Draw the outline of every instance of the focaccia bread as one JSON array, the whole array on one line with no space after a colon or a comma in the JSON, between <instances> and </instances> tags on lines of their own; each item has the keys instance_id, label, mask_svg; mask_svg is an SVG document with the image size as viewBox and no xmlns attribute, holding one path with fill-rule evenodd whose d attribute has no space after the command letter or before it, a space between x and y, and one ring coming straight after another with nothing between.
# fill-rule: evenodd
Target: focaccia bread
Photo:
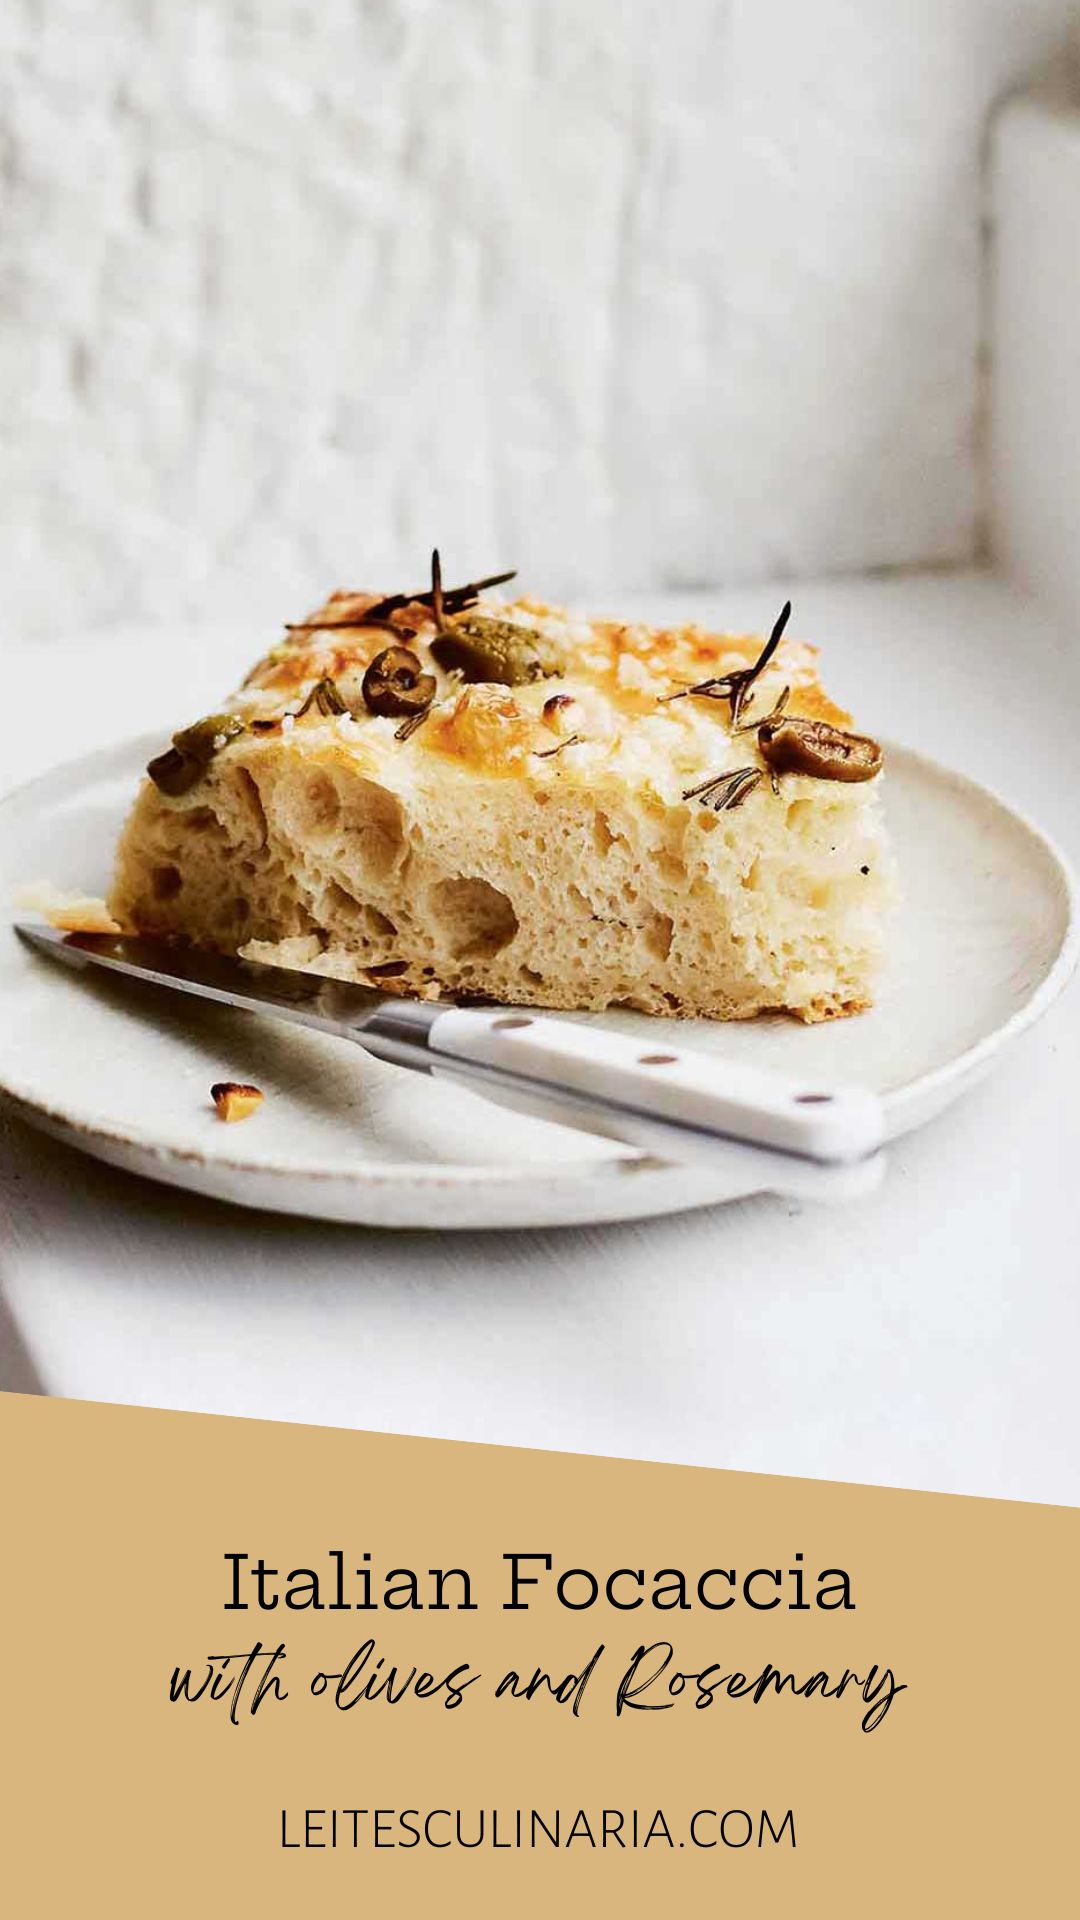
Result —
<instances>
[{"instance_id":1,"label":"focaccia bread","mask_svg":"<svg viewBox=\"0 0 1080 1920\"><path fill-rule=\"evenodd\" d=\"M122 837L109 909L123 926L419 995L473 996L566 1009L602 1009L619 1003L652 1013L741 1018L782 1008L810 1022L866 1008L879 962L890 875L878 800L880 752L822 692L813 648L779 635L763 639L577 617L534 600L480 599L478 587L442 591L436 566L432 591L413 597L338 593L264 658L222 712L184 729L151 765Z\"/></svg>"}]
</instances>

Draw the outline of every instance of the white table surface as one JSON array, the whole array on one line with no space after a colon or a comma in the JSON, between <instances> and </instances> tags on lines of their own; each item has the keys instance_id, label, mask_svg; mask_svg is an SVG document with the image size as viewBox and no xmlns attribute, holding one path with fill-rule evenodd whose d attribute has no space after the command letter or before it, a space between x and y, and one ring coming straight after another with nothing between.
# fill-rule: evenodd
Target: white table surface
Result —
<instances>
[{"instance_id":1,"label":"white table surface","mask_svg":"<svg viewBox=\"0 0 1080 1920\"><path fill-rule=\"evenodd\" d=\"M492 1234L390 1234L245 1213L114 1172L0 1114L0 1385L61 1395L1054 1502L1080 1504L1080 1102L1077 1091L1080 991L1075 988L960 1106L894 1149L884 1189L847 1209L804 1207L770 1198L629 1226ZM1080 861L1080 640L987 576L938 575L795 586L796 630L827 643L827 680L867 727L924 747L994 785L1036 818ZM86 634L46 645L4 644L5 787L60 758L213 706L259 648L260 635L194 629ZM778 595L758 589L632 604L732 625L767 626ZM48 731L31 723L46 704Z\"/></svg>"}]
</instances>

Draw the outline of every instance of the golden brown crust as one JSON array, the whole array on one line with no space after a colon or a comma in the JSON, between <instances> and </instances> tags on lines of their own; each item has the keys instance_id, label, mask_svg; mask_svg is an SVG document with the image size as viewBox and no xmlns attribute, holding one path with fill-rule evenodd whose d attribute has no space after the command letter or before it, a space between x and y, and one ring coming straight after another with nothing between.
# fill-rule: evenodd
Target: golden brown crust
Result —
<instances>
[{"instance_id":1,"label":"golden brown crust","mask_svg":"<svg viewBox=\"0 0 1080 1920\"><path fill-rule=\"evenodd\" d=\"M658 700L722 673L751 665L762 649L762 636L712 632L692 624L660 628L602 619L585 622L558 608L528 597L505 603L484 603L523 625L538 620L562 648L567 675L580 684L594 687L627 717L653 710ZM385 646L404 643L424 652L437 631L432 611L418 602L394 612L383 626L366 628L361 623L364 611L377 604L379 595L337 592L252 668L244 687L274 691L287 700L326 675L336 679L354 670L362 672ZM826 694L818 673L818 649L805 643L785 639L762 682L762 689L791 684L790 712L844 726L851 717ZM508 707L505 718L512 722L516 715Z\"/></svg>"}]
</instances>

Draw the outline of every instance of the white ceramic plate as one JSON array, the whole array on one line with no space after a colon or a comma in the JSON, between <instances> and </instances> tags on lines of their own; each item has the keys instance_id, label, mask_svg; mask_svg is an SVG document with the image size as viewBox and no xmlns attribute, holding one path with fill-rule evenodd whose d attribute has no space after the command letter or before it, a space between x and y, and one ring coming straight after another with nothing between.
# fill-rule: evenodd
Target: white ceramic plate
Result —
<instances>
[{"instance_id":1,"label":"white ceramic plate","mask_svg":"<svg viewBox=\"0 0 1080 1920\"><path fill-rule=\"evenodd\" d=\"M732 1199L768 1183L736 1150L728 1167L673 1168L609 1142L497 1108L476 1095L384 1065L333 1039L162 992L125 990L109 980L72 975L27 952L13 936L0 931L0 1089L25 1117L112 1164L240 1204L357 1223L430 1228L524 1226L624 1219ZM892 1137L930 1119L974 1081L1002 1048L1044 1012L1069 975L1077 950L1073 887L1064 860L1042 834L987 790L905 749L889 750L887 810L904 886L890 970L873 1013L808 1029L783 1017L739 1025L683 1023L678 1038L724 1058L745 1058L816 1079L863 1083L882 1095ZM144 739L86 757L17 790L0 803L0 900L38 878L68 888L104 893L118 827L155 740ZM239 1127L223 1127L208 1103L212 1080L257 1081L268 1097L257 1117ZM660 1022L630 1013L603 1017L653 1040Z\"/></svg>"}]
</instances>

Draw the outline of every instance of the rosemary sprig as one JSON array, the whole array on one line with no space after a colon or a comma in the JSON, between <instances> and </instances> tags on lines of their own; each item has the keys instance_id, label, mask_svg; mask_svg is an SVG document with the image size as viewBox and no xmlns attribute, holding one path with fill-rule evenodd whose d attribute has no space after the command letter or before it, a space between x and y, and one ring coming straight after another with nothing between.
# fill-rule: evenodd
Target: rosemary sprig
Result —
<instances>
[{"instance_id":1,"label":"rosemary sprig","mask_svg":"<svg viewBox=\"0 0 1080 1920\"><path fill-rule=\"evenodd\" d=\"M765 777L760 769L748 766L723 774L711 777L697 786L683 792L682 800L697 799L716 813L736 809Z\"/></svg>"},{"instance_id":2,"label":"rosemary sprig","mask_svg":"<svg viewBox=\"0 0 1080 1920\"><path fill-rule=\"evenodd\" d=\"M454 588L442 590L440 573L440 589L444 614L458 613L476 600L482 591L504 583L515 577L516 568ZM375 604L369 611L367 618L384 618L410 604L435 607L435 575L438 550L433 556L433 580L431 588L414 593L406 593L390 596Z\"/></svg>"},{"instance_id":3,"label":"rosemary sprig","mask_svg":"<svg viewBox=\"0 0 1080 1920\"><path fill-rule=\"evenodd\" d=\"M430 601L439 635L446 631L446 605L442 584L440 551L436 549L432 551Z\"/></svg>"},{"instance_id":4,"label":"rosemary sprig","mask_svg":"<svg viewBox=\"0 0 1080 1920\"><path fill-rule=\"evenodd\" d=\"M408 740L411 736L428 718L431 710L429 705L426 709L409 714L395 730L395 740L402 742Z\"/></svg>"},{"instance_id":5,"label":"rosemary sprig","mask_svg":"<svg viewBox=\"0 0 1080 1920\"><path fill-rule=\"evenodd\" d=\"M286 623L285 631L292 633L300 633L368 627L379 627L402 638L414 638L415 630L395 625L390 616L411 605L435 607L437 552L433 557L433 578L431 587L414 593L403 592L387 596L376 602L362 614L338 618L320 618L298 623ZM489 588L503 584L516 576L516 569L507 571L443 591L440 585L442 616L459 613L474 603L482 592Z\"/></svg>"},{"instance_id":6,"label":"rosemary sprig","mask_svg":"<svg viewBox=\"0 0 1080 1920\"><path fill-rule=\"evenodd\" d=\"M286 623L285 630L292 633L316 632L320 631L357 629L372 627L391 633L400 639L412 639L415 635L415 629L398 625L386 618L374 617L367 613L338 619L315 619L299 623Z\"/></svg>"},{"instance_id":7,"label":"rosemary sprig","mask_svg":"<svg viewBox=\"0 0 1080 1920\"><path fill-rule=\"evenodd\" d=\"M342 715L350 712L348 705L343 699L333 679L329 677L323 677L312 687L301 705L296 711L296 718L302 717L314 708L322 715L326 717Z\"/></svg>"},{"instance_id":8,"label":"rosemary sprig","mask_svg":"<svg viewBox=\"0 0 1080 1920\"><path fill-rule=\"evenodd\" d=\"M792 607L789 599L785 604L758 658L751 666L712 678L667 696L664 703L687 697L699 697L729 700L732 729L737 729L749 690L770 661L778 646L791 614Z\"/></svg>"},{"instance_id":9,"label":"rosemary sprig","mask_svg":"<svg viewBox=\"0 0 1080 1920\"><path fill-rule=\"evenodd\" d=\"M534 757L545 759L558 755L567 748L576 744L581 744L582 737L576 733L567 737L551 748L546 750L534 750Z\"/></svg>"}]
</instances>

